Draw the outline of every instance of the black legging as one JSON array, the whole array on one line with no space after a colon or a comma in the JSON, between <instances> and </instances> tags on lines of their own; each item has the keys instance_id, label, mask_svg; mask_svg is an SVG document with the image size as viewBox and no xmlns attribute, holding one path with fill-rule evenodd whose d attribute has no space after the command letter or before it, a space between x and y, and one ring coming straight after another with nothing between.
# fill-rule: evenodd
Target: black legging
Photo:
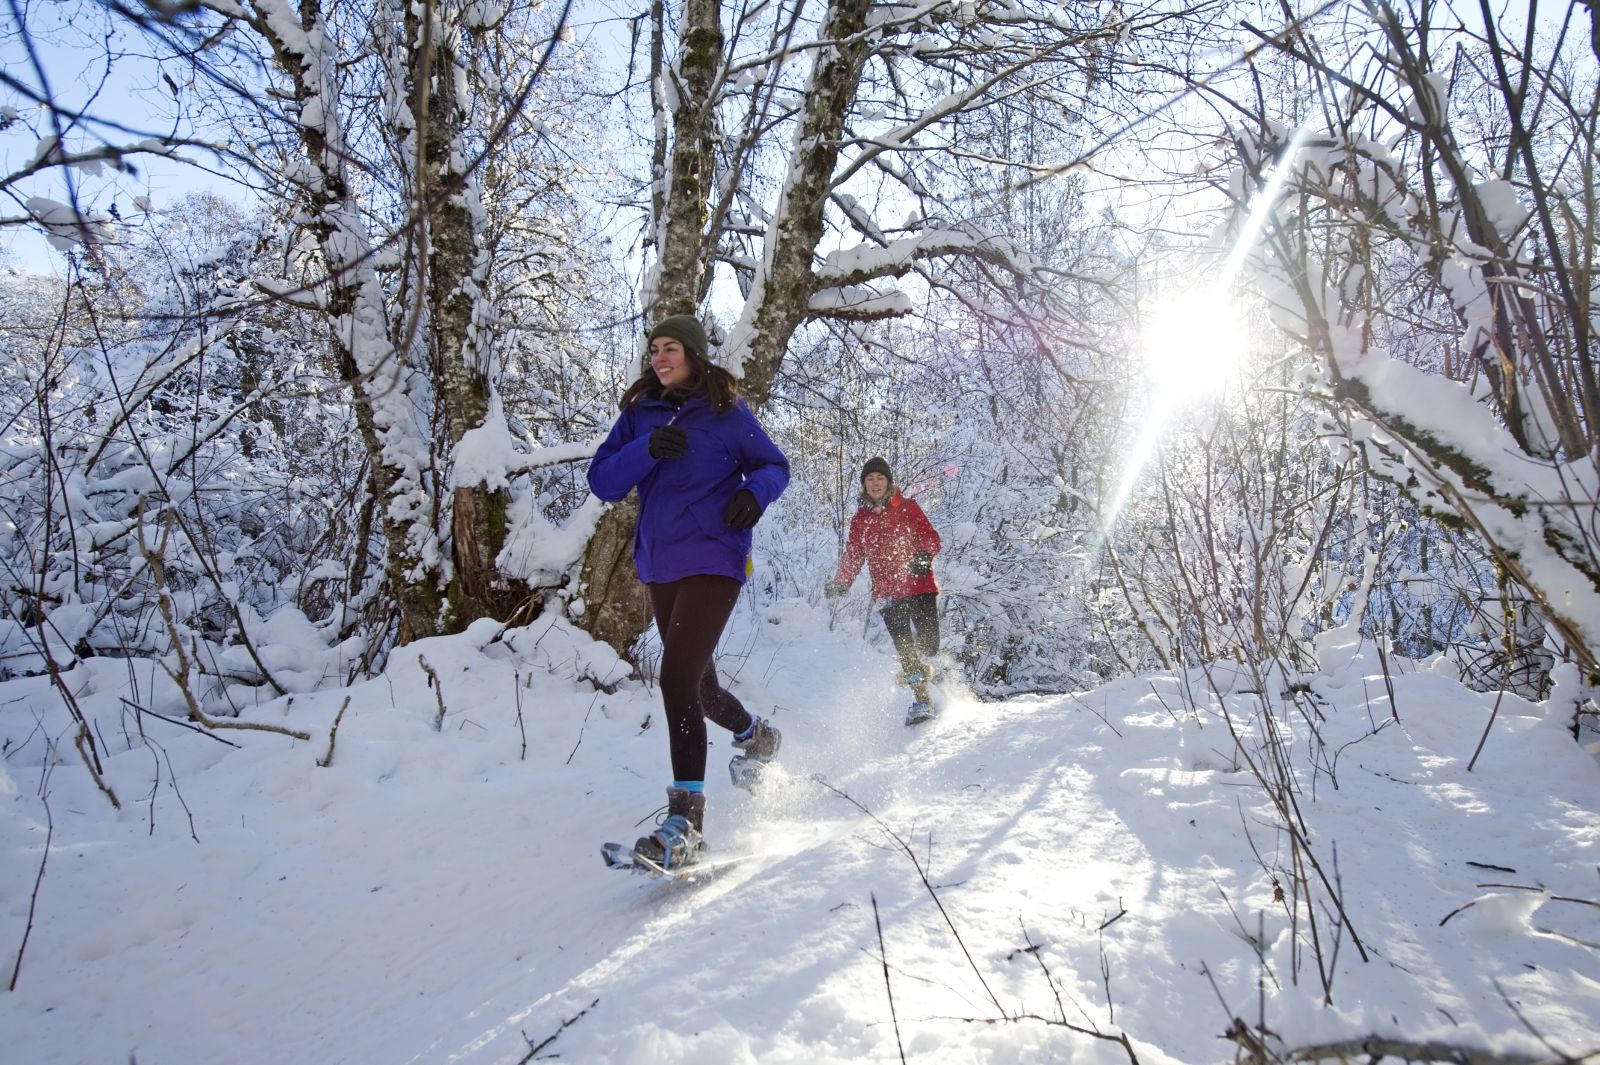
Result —
<instances>
[{"instance_id":1,"label":"black legging","mask_svg":"<svg viewBox=\"0 0 1600 1065\"><path fill-rule=\"evenodd\" d=\"M747 730L754 719L739 701L718 684L713 655L742 585L730 576L697 575L648 586L663 650L659 678L669 735L672 770L677 781L704 781L707 756L706 718L736 734Z\"/></svg>"},{"instance_id":2,"label":"black legging","mask_svg":"<svg viewBox=\"0 0 1600 1065\"><path fill-rule=\"evenodd\" d=\"M926 593L891 600L882 607L881 613L885 626L892 638L901 662L903 674L927 673L926 659L938 654L940 636L937 601L937 593Z\"/></svg>"}]
</instances>

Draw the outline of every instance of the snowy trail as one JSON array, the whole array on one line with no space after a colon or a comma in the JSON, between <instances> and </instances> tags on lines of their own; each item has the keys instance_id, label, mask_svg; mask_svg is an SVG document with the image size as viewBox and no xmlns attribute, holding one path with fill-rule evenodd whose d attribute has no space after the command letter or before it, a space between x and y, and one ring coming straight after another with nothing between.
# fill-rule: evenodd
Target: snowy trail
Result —
<instances>
[{"instance_id":1,"label":"snowy trail","mask_svg":"<svg viewBox=\"0 0 1600 1065\"><path fill-rule=\"evenodd\" d=\"M1149 886L1153 866L1146 852L1107 808L1069 738L1104 728L1099 721L1058 701L1020 700L1014 705L957 703L933 726L910 730L898 723L898 707L839 704L830 712L785 721L785 780L762 799L716 793L707 827L714 844L735 853L757 843L761 857L703 884L666 884L599 870L594 888L619 919L601 959L493 1033L480 1033L466 1060L516 1061L525 1049L520 1030L541 1038L591 1005L549 1048L579 1061L684 1061L838 1062L899 1059L871 909L875 896L888 948L901 1034L908 1053L936 1049L952 1034L966 1043L976 1020L997 1018L992 992L1007 1010L1059 1016L1055 997L1024 939L1097 955L1097 927ZM815 772L868 808L917 852L984 979L978 980L909 859L880 827L845 799L809 778ZM1025 1042L1050 1055L1089 1050L1094 1041L1034 1022ZM1071 1021L1116 1032L1105 1011L1103 988L1069 987L1089 1017L1069 1006ZM984 1052L980 1038L969 1061L1016 1061L1018 1032L1009 1031ZM1120 1049L1099 1044L1090 1051L1107 1061L1126 1060ZM750 822L731 826L753 808Z\"/></svg>"}]
</instances>

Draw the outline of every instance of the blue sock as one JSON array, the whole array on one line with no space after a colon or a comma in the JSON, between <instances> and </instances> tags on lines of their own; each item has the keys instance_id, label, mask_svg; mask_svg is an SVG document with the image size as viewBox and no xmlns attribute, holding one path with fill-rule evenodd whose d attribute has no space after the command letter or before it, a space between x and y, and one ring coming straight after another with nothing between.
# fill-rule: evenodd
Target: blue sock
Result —
<instances>
[{"instance_id":1,"label":"blue sock","mask_svg":"<svg viewBox=\"0 0 1600 1065\"><path fill-rule=\"evenodd\" d=\"M758 719L752 714L749 726L741 732L735 734L735 740L741 742L750 738L755 730Z\"/></svg>"},{"instance_id":2,"label":"blue sock","mask_svg":"<svg viewBox=\"0 0 1600 1065\"><path fill-rule=\"evenodd\" d=\"M672 785L673 788L679 789L693 793L704 793L704 781L700 780L692 781L681 781L675 780Z\"/></svg>"}]
</instances>

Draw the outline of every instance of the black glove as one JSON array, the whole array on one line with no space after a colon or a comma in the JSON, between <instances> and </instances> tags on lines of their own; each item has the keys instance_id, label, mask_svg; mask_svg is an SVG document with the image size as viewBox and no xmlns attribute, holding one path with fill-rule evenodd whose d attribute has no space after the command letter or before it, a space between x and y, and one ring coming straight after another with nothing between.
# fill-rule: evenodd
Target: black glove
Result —
<instances>
[{"instance_id":1,"label":"black glove","mask_svg":"<svg viewBox=\"0 0 1600 1065\"><path fill-rule=\"evenodd\" d=\"M909 574L916 577L931 575L933 555L925 551L918 551L912 557L907 568Z\"/></svg>"},{"instance_id":2,"label":"black glove","mask_svg":"<svg viewBox=\"0 0 1600 1065\"><path fill-rule=\"evenodd\" d=\"M834 580L830 580L825 583L824 590L825 597L831 600L839 597L845 594L846 588L840 583Z\"/></svg>"},{"instance_id":3,"label":"black glove","mask_svg":"<svg viewBox=\"0 0 1600 1065\"><path fill-rule=\"evenodd\" d=\"M762 508L750 490L741 488L732 497L724 510L723 519L727 525L734 529L743 530L753 528L762 515Z\"/></svg>"},{"instance_id":4,"label":"black glove","mask_svg":"<svg viewBox=\"0 0 1600 1065\"><path fill-rule=\"evenodd\" d=\"M687 450L688 438L684 430L674 424L667 424L656 429L650 435L648 443L648 453L658 459L681 457Z\"/></svg>"}]
</instances>

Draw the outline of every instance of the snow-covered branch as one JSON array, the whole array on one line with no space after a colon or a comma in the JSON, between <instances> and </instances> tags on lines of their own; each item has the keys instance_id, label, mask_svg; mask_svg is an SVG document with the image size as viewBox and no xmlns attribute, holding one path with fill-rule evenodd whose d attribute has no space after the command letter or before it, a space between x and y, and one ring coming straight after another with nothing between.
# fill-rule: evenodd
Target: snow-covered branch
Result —
<instances>
[{"instance_id":1,"label":"snow-covered branch","mask_svg":"<svg viewBox=\"0 0 1600 1065\"><path fill-rule=\"evenodd\" d=\"M829 287L843 287L862 284L873 279L904 276L918 263L926 260L961 255L982 258L1006 269L1018 276L1029 276L1037 265L1031 256L1021 253L1007 241L977 232L963 230L929 229L915 236L896 239L881 247L862 245L828 254L815 273L816 282Z\"/></svg>"}]
</instances>

